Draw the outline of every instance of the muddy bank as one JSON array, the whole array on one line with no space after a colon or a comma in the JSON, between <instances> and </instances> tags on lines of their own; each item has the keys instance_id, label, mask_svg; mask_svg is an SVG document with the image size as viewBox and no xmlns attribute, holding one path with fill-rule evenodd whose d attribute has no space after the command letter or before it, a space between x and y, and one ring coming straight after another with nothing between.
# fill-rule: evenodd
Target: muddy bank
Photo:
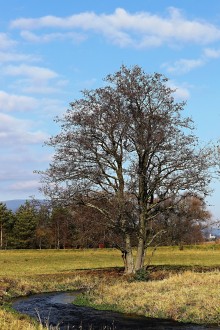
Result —
<instances>
[{"instance_id":1,"label":"muddy bank","mask_svg":"<svg viewBox=\"0 0 220 330\"><path fill-rule=\"evenodd\" d=\"M55 326L59 325L59 329L64 330L78 329L87 330L140 330L149 329L160 330L164 329L169 330L191 330L220 329L220 327L202 326L191 324L186 324L177 322L170 320L156 319L118 313L107 311L99 311L92 308L78 306L74 305L74 299L79 292L78 290L74 292L41 294L20 298L14 301L12 307L17 311L21 313L26 314L39 320L44 324Z\"/></svg>"}]
</instances>

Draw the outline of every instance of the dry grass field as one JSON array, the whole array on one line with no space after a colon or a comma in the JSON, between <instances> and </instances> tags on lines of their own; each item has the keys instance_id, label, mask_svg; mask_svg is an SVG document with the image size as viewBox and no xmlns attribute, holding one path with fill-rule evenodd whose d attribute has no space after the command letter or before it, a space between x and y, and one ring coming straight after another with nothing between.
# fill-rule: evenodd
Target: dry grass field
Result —
<instances>
[{"instance_id":1,"label":"dry grass field","mask_svg":"<svg viewBox=\"0 0 220 330\"><path fill-rule=\"evenodd\" d=\"M181 251L176 247L162 247L157 250L152 260L151 274L148 281L136 281L130 277L125 277L121 270L123 265L120 252L113 249L69 250L43 250L39 251L29 250L0 251L0 297L1 301L0 316L0 329L9 330L42 330L42 326L34 323L28 319L11 311L9 305L12 298L18 296L38 292L71 290L81 288L88 289L85 295L78 298L78 303L91 305L99 308L112 309L127 312L137 313L147 316L167 318L188 322L220 324L220 248L218 244L200 246L186 247Z\"/></svg>"}]
</instances>

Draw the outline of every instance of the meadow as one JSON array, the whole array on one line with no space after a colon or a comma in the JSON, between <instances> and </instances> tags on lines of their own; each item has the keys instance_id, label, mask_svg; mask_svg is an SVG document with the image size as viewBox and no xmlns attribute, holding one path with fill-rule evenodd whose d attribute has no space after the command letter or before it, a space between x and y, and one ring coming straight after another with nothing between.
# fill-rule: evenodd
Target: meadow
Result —
<instances>
[{"instance_id":1,"label":"meadow","mask_svg":"<svg viewBox=\"0 0 220 330\"><path fill-rule=\"evenodd\" d=\"M0 329L21 330L27 329L34 330L40 330L44 328L25 317L12 312L10 308L10 302L13 297L39 292L62 291L83 288L87 289L85 294L78 298L77 303L93 306L97 308L112 309L125 312L130 312L153 317L172 318L179 321L214 324L220 324L220 308L219 304L220 298L220 245L215 244L185 247L183 251L176 247L162 247L158 248L151 262L148 281L142 281L143 278L124 277L122 269L123 265L120 251L112 249L66 250L0 250L0 297L1 301L0 316ZM151 251L149 251L147 258L151 256Z\"/></svg>"},{"instance_id":2,"label":"meadow","mask_svg":"<svg viewBox=\"0 0 220 330\"><path fill-rule=\"evenodd\" d=\"M0 276L16 276L29 275L52 274L56 274L62 272L68 273L77 270L94 269L116 267L123 267L123 264L120 251L113 249L84 249L80 250L0 250ZM186 266L199 266L216 267L220 266L220 245L214 244L212 245L186 246L183 251L176 247L159 247L155 253L151 261L151 265ZM149 249L146 259L146 263L151 256L151 250Z\"/></svg>"}]
</instances>

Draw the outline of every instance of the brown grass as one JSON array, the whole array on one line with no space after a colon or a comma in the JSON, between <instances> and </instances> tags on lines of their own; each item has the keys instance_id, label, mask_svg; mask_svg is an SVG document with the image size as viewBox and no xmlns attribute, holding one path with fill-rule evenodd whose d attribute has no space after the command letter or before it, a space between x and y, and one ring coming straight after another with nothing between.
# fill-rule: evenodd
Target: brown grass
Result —
<instances>
[{"instance_id":1,"label":"brown grass","mask_svg":"<svg viewBox=\"0 0 220 330\"><path fill-rule=\"evenodd\" d=\"M220 324L220 275L219 271L213 272L199 273L188 271L181 274L173 274L168 278L162 280L145 282L133 282L120 280L113 284L102 281L101 285L87 295L86 299L87 304L101 306L105 306L105 310L108 305L112 307L116 310L143 315L148 317L165 318L170 318L178 321L187 322L199 323Z\"/></svg>"}]
</instances>

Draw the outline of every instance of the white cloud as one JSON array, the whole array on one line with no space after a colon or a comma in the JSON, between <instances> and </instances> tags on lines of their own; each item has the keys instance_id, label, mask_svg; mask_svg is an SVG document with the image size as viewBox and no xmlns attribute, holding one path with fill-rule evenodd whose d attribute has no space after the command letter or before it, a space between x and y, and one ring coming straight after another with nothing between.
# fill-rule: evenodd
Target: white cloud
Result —
<instances>
[{"instance_id":1,"label":"white cloud","mask_svg":"<svg viewBox=\"0 0 220 330\"><path fill-rule=\"evenodd\" d=\"M6 67L5 66L4 72L9 75L14 76L25 76L33 79L42 80L46 80L54 78L55 78L59 75L57 73L47 68L35 66L25 65L27 64L22 64L18 66L10 65Z\"/></svg>"},{"instance_id":2,"label":"white cloud","mask_svg":"<svg viewBox=\"0 0 220 330\"><path fill-rule=\"evenodd\" d=\"M27 120L23 120L15 118L6 114L0 113L0 143L1 147L7 146L10 147L15 146L16 148L28 145L29 144L38 144L43 142L48 139L48 135L44 132L38 130L36 131L31 131L31 127L33 126L33 122Z\"/></svg>"},{"instance_id":3,"label":"white cloud","mask_svg":"<svg viewBox=\"0 0 220 330\"><path fill-rule=\"evenodd\" d=\"M11 163L12 164L19 164L19 168L22 172L22 168L24 171L25 164L42 163L47 163L47 164L52 161L53 157L53 155L49 149L49 152L45 145L45 148L41 149L41 147L38 152L29 149L28 153L26 149L22 154L22 152L16 153L5 153L3 158L1 160L1 164L4 164L5 170L7 170L7 164ZM17 173L12 172L11 175L16 178L17 174ZM0 177L0 180L4 178ZM39 151L41 155L39 156ZM7 180L7 177L4 179ZM3 170L3 168L0 169Z\"/></svg>"},{"instance_id":4,"label":"white cloud","mask_svg":"<svg viewBox=\"0 0 220 330\"><path fill-rule=\"evenodd\" d=\"M220 57L220 49L216 49L206 48L204 51L204 55L208 58L216 59Z\"/></svg>"},{"instance_id":5,"label":"white cloud","mask_svg":"<svg viewBox=\"0 0 220 330\"><path fill-rule=\"evenodd\" d=\"M0 61L1 63L6 62L22 62L20 61L30 62L39 61L40 59L41 58L31 55L25 54L13 52L6 52L0 51Z\"/></svg>"},{"instance_id":6,"label":"white cloud","mask_svg":"<svg viewBox=\"0 0 220 330\"><path fill-rule=\"evenodd\" d=\"M78 33L73 32L65 33L51 33L38 35L26 30L25 31L21 31L21 36L27 41L35 43L47 43L55 40L59 40L63 41L64 40L69 39L74 42L77 43L84 41L86 39L85 35Z\"/></svg>"},{"instance_id":7,"label":"white cloud","mask_svg":"<svg viewBox=\"0 0 220 330\"><path fill-rule=\"evenodd\" d=\"M175 94L175 96L178 100L182 100L185 101L189 99L190 97L190 93L188 88L182 87L178 86L180 87L177 87L177 88L174 94Z\"/></svg>"},{"instance_id":8,"label":"white cloud","mask_svg":"<svg viewBox=\"0 0 220 330\"><path fill-rule=\"evenodd\" d=\"M49 34L39 37L29 32L31 30L35 30L44 28L51 29L73 30L90 31L104 35L114 43L122 47L128 46L139 47L147 47L158 46L165 43L190 43L207 44L220 39L220 29L214 25L204 21L195 20L189 20L182 15L181 11L175 8L169 8L168 15L164 17L145 12L130 13L121 8L117 8L113 14L102 14L98 15L93 12L85 12L67 17L46 16L38 18L23 18L17 19L11 22L11 27L27 31L22 31L23 37L38 41L42 38L42 41L61 37L60 33L56 32L50 36Z\"/></svg>"},{"instance_id":9,"label":"white cloud","mask_svg":"<svg viewBox=\"0 0 220 330\"><path fill-rule=\"evenodd\" d=\"M55 93L60 92L60 90L56 85L56 83L54 86L50 86L48 85L48 81L40 80L22 79L14 82L13 87L15 89L19 89L22 93L39 94L51 94Z\"/></svg>"},{"instance_id":10,"label":"white cloud","mask_svg":"<svg viewBox=\"0 0 220 330\"><path fill-rule=\"evenodd\" d=\"M25 64L21 64L19 65L9 65L2 68L2 73L6 75L11 76L18 77L13 83L12 87L18 91L25 93L38 93L42 94L55 93L60 92L61 88L59 88L69 81L61 79L56 79L60 77L56 72L45 67L34 66Z\"/></svg>"},{"instance_id":11,"label":"white cloud","mask_svg":"<svg viewBox=\"0 0 220 330\"><path fill-rule=\"evenodd\" d=\"M11 48L11 47L16 45L17 43L17 42L11 39L7 36L8 35L4 33L0 33L0 49L6 49Z\"/></svg>"},{"instance_id":12,"label":"white cloud","mask_svg":"<svg viewBox=\"0 0 220 330\"><path fill-rule=\"evenodd\" d=\"M168 85L172 90L176 91L174 92L174 96L177 100L184 101L188 100L190 98L190 94L189 87L184 85L180 85L175 82L171 80L168 81Z\"/></svg>"},{"instance_id":13,"label":"white cloud","mask_svg":"<svg viewBox=\"0 0 220 330\"><path fill-rule=\"evenodd\" d=\"M60 79L60 80L53 81L52 85L50 81L41 79L40 80L36 79L22 79L15 82L14 81L13 88L16 89L20 89L22 93L28 93L34 94L38 93L39 94L47 94L62 93L65 89L65 87L69 84L68 80L64 80ZM57 106L61 102L57 100L53 100L52 102L54 103L58 103Z\"/></svg>"},{"instance_id":14,"label":"white cloud","mask_svg":"<svg viewBox=\"0 0 220 330\"><path fill-rule=\"evenodd\" d=\"M0 179L2 183L1 189L2 195L2 200L14 199L19 198L31 198L29 197L36 195L34 196L39 195L39 189L41 185L38 179L37 175L33 174L33 171L30 169L21 170L18 168L9 165L10 170L2 172L0 170ZM14 176L12 172L15 171ZM5 180L6 177L9 180Z\"/></svg>"},{"instance_id":15,"label":"white cloud","mask_svg":"<svg viewBox=\"0 0 220 330\"><path fill-rule=\"evenodd\" d=\"M18 181L13 184L9 186L9 188L15 191L27 191L34 190L40 188L41 184L36 180L23 180L25 181L21 180L23 181Z\"/></svg>"},{"instance_id":16,"label":"white cloud","mask_svg":"<svg viewBox=\"0 0 220 330\"><path fill-rule=\"evenodd\" d=\"M189 72L197 68L201 67L205 65L212 59L216 59L220 58L220 49L205 48L202 54L199 58L195 59L182 59L178 60L173 63L165 63L161 66L166 68L168 73L177 74L184 74Z\"/></svg>"},{"instance_id":17,"label":"white cloud","mask_svg":"<svg viewBox=\"0 0 220 330\"><path fill-rule=\"evenodd\" d=\"M42 118L52 121L55 115L59 114L64 113L68 105L69 104L64 102L58 98L36 98L23 95L7 93L7 92L0 90L0 115L3 121L7 120L13 123L13 117L9 116L3 116L3 113L9 112L12 114L20 112L26 112L30 115L37 114L39 119ZM28 121L18 121L18 119L14 119L16 125L21 126L25 123L25 128L32 124ZM0 125L1 128L1 122ZM40 113L39 111L40 108Z\"/></svg>"},{"instance_id":18,"label":"white cloud","mask_svg":"<svg viewBox=\"0 0 220 330\"><path fill-rule=\"evenodd\" d=\"M167 68L167 72L172 73L178 74L182 74L187 73L194 69L202 66L205 65L206 61L204 58L200 58L198 59L181 59L177 61L172 64L164 64L163 66Z\"/></svg>"},{"instance_id":19,"label":"white cloud","mask_svg":"<svg viewBox=\"0 0 220 330\"><path fill-rule=\"evenodd\" d=\"M14 159L10 159L10 160L7 164L3 164L5 165L5 167L0 169L0 179L1 183L9 181L13 181L13 180L17 179L18 175L19 176L21 180L21 178L25 178L25 172L19 168L19 170L15 165L15 161ZM27 177L27 172L26 174L26 179ZM1 161L2 163L2 158Z\"/></svg>"},{"instance_id":20,"label":"white cloud","mask_svg":"<svg viewBox=\"0 0 220 330\"><path fill-rule=\"evenodd\" d=\"M45 119L46 116L48 121L48 117L51 122L55 115L59 115L64 113L66 111L68 104L69 103L63 102L63 101L59 99L48 98L44 98L39 102L39 107L42 109L42 113ZM50 126L52 126L51 124Z\"/></svg>"},{"instance_id":21,"label":"white cloud","mask_svg":"<svg viewBox=\"0 0 220 330\"><path fill-rule=\"evenodd\" d=\"M33 110L33 108L36 108L38 101L35 99L31 97L20 95L9 94L4 91L0 91L0 111L24 111Z\"/></svg>"}]
</instances>

